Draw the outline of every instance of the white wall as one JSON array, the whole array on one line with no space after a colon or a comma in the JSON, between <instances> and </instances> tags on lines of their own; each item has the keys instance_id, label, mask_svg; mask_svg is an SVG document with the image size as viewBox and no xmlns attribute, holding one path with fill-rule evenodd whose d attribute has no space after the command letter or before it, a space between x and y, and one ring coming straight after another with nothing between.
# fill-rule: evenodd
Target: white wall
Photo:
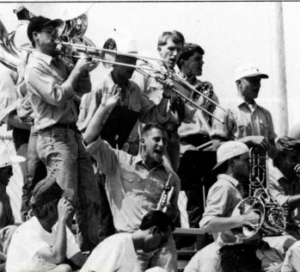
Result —
<instances>
[{"instance_id":1,"label":"white wall","mask_svg":"<svg viewBox=\"0 0 300 272\"><path fill-rule=\"evenodd\" d=\"M272 90L272 80L276 75L272 74L271 59L271 50L272 42L270 38L270 8L273 3L263 2L240 2L225 3L215 2L193 3L176 2L158 3L131 3L95 3L89 10L89 26L86 35L90 38L100 47L107 36L114 28L122 32L129 32L137 38L139 49L155 52L158 36L162 31L175 29L181 31L189 42L199 43L205 50L205 59L204 72L202 78L212 82L222 104L226 104L230 98L236 94L235 84L232 78L235 67L245 62L254 62L264 71L269 74L270 79L263 80L261 92L258 102L270 110L275 116L276 110L276 99ZM300 113L300 98L298 92L300 81L298 74L300 70L300 53L298 49L300 17L300 3L294 2L283 3L284 19L287 80L289 111L289 121L290 127L298 122L298 117ZM14 4L0 4L1 19L10 31L14 30L16 23L15 16L12 12ZM67 4L59 3L56 10L57 14L69 9L83 12L88 5L77 3ZM98 81L104 69L99 68L93 75L93 80ZM280 125L275 119L275 129Z\"/></svg>"}]
</instances>

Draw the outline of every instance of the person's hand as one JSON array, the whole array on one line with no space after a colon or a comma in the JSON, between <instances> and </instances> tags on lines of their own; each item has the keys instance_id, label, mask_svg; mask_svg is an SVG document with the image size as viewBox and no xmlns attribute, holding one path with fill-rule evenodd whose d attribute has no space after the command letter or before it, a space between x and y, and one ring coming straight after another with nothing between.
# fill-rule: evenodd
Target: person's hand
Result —
<instances>
[{"instance_id":1,"label":"person's hand","mask_svg":"<svg viewBox=\"0 0 300 272\"><path fill-rule=\"evenodd\" d=\"M94 61L92 61L92 57L87 54L86 54L77 61L75 66L74 69L77 69L79 73L89 72L94 69L97 65L98 64Z\"/></svg>"},{"instance_id":2,"label":"person's hand","mask_svg":"<svg viewBox=\"0 0 300 272\"><path fill-rule=\"evenodd\" d=\"M73 211L74 209L70 201L65 198L61 198L58 203L58 216L59 220L66 222L69 216Z\"/></svg>"},{"instance_id":3,"label":"person's hand","mask_svg":"<svg viewBox=\"0 0 300 272\"><path fill-rule=\"evenodd\" d=\"M111 91L106 88L103 92L102 101L101 99L101 104L103 107L107 107L109 108L114 107L120 98L121 89L120 87L116 85Z\"/></svg>"},{"instance_id":4,"label":"person's hand","mask_svg":"<svg viewBox=\"0 0 300 272\"><path fill-rule=\"evenodd\" d=\"M257 229L259 225L260 220L260 216L257 212L253 211L250 211L250 212L243 215L244 217L243 221L244 225L251 228L252 229Z\"/></svg>"},{"instance_id":5,"label":"person's hand","mask_svg":"<svg viewBox=\"0 0 300 272\"><path fill-rule=\"evenodd\" d=\"M197 148L195 146L191 145L180 145L180 154L184 154L185 152L190 150L195 151L197 151Z\"/></svg>"},{"instance_id":6,"label":"person's hand","mask_svg":"<svg viewBox=\"0 0 300 272\"><path fill-rule=\"evenodd\" d=\"M253 145L258 146L262 148L266 151L268 151L269 150L271 146L268 140L268 139L263 136L254 136L253 135L252 140Z\"/></svg>"}]
</instances>

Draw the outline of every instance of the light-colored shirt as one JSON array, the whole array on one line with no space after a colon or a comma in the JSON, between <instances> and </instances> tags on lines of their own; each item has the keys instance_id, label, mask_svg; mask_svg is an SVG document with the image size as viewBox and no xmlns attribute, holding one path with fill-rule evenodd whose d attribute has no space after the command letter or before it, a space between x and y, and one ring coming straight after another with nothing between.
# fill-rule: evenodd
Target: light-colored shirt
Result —
<instances>
[{"instance_id":1,"label":"light-colored shirt","mask_svg":"<svg viewBox=\"0 0 300 272\"><path fill-rule=\"evenodd\" d=\"M273 166L273 161L269 159L269 191L271 195L275 198L280 205L287 204L288 200L291 196L300 194L300 182L299 178L297 178L293 180L287 180L285 176L282 173L277 167ZM288 218L295 219L300 222L300 204L298 204L298 205L294 210L290 210L289 212L291 216L292 217L288 216Z\"/></svg>"},{"instance_id":2,"label":"light-colored shirt","mask_svg":"<svg viewBox=\"0 0 300 272\"><path fill-rule=\"evenodd\" d=\"M219 108L215 111L214 115L224 122L223 124L216 120L213 120L213 124L212 129L211 136L217 135L225 138L229 140L234 140L242 138L248 136L263 136L270 140L274 140L277 136L274 131L273 121L270 112L266 109L260 106L255 103L251 105L247 103L240 98L238 98L232 102L226 113Z\"/></svg>"},{"instance_id":3,"label":"light-colored shirt","mask_svg":"<svg viewBox=\"0 0 300 272\"><path fill-rule=\"evenodd\" d=\"M112 149L108 143L100 138L86 147L87 151L96 159L99 170L103 172L106 176L106 180L105 187L113 217L115 229L120 232L132 232L139 228L143 216L151 210L155 210L158 204L169 176L171 174L170 186L174 186L174 190L170 201L171 207L168 208L166 213L172 217L177 216L177 206L178 196L180 189L180 181L177 175L168 167L161 164L150 170L145 165L140 155L133 156L123 151Z\"/></svg>"},{"instance_id":4,"label":"light-colored shirt","mask_svg":"<svg viewBox=\"0 0 300 272\"><path fill-rule=\"evenodd\" d=\"M159 104L162 98L163 90L163 85L157 81L157 80L150 76L145 76L135 71L132 77L132 79L140 88L142 92L148 96L150 100L152 100L155 104ZM183 115L180 111L175 105L171 106L171 99L168 102L167 110L170 117L167 123L170 123L179 126L183 122L188 123L192 122L193 116L195 112L195 109L185 103L183 105ZM157 63L157 70L161 66ZM146 67L151 68L150 66L146 65Z\"/></svg>"},{"instance_id":5,"label":"light-colored shirt","mask_svg":"<svg viewBox=\"0 0 300 272\"><path fill-rule=\"evenodd\" d=\"M18 77L17 73L0 64L0 122L3 123L7 121L7 117L12 111L16 110L18 97L17 94L16 85Z\"/></svg>"},{"instance_id":6,"label":"light-colored shirt","mask_svg":"<svg viewBox=\"0 0 300 272\"><path fill-rule=\"evenodd\" d=\"M56 267L57 265L41 258L38 254L39 250L46 247L52 247L54 244L56 234L57 224L52 228L52 233L46 231L39 222L36 217L32 217L32 218L18 227L13 236L8 250L6 266L6 272L45 272ZM70 260L76 253L80 252L79 246L77 244L74 236L66 226L67 241L66 256Z\"/></svg>"},{"instance_id":7,"label":"light-colored shirt","mask_svg":"<svg viewBox=\"0 0 300 272\"><path fill-rule=\"evenodd\" d=\"M155 122L160 123L164 123L170 116L163 116L159 113L157 108L155 104L151 101L150 101L146 95L142 94L139 88L135 82L129 80L126 90L122 92L120 104L119 106L125 107L131 110L141 113L139 121L143 123ZM78 120L77 125L80 131L84 131L96 111L101 103L103 92L107 91L112 92L118 85L113 81L111 73L109 73L106 78L93 88L92 92L83 96L80 107L80 112ZM128 141L135 141L138 137L138 130L136 125L131 134ZM103 124L105 123L111 111L109 111L103 119Z\"/></svg>"},{"instance_id":8,"label":"light-colored shirt","mask_svg":"<svg viewBox=\"0 0 300 272\"><path fill-rule=\"evenodd\" d=\"M75 124L77 120L78 115L74 100L74 94L76 93L80 94L89 92L91 89L91 83L89 77L80 76L75 86L68 85L67 86L63 84L68 78L74 66L71 62L66 59L62 59L59 57L55 58L37 51L34 51L29 58L25 73L25 80L27 89L31 96L31 101L34 114L35 123L37 130L41 130L57 124Z\"/></svg>"},{"instance_id":9,"label":"light-colored shirt","mask_svg":"<svg viewBox=\"0 0 300 272\"><path fill-rule=\"evenodd\" d=\"M201 220L199 224L201 230L211 220L216 217L230 217L234 209L237 205L242 199L242 196L240 192L237 187L240 184L237 180L230 176L225 174L220 174L216 183L213 184L208 193L207 200L207 204ZM225 232L215 233L213 235L215 242L221 246L225 243L235 243L239 240L229 231L223 231Z\"/></svg>"},{"instance_id":10,"label":"light-colored shirt","mask_svg":"<svg viewBox=\"0 0 300 272\"><path fill-rule=\"evenodd\" d=\"M137 258L132 239L132 234L124 233L120 233L111 236L107 238L102 242L94 249L82 268L79 272L89 272L93 271L98 272L126 272L133 271L134 269Z\"/></svg>"}]
</instances>

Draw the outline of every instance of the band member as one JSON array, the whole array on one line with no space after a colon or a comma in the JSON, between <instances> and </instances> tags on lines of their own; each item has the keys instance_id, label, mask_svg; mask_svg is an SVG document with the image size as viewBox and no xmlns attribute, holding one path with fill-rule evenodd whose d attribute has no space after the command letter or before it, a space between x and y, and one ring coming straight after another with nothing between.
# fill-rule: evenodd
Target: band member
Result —
<instances>
[{"instance_id":1,"label":"band member","mask_svg":"<svg viewBox=\"0 0 300 272\"><path fill-rule=\"evenodd\" d=\"M131 233L119 233L109 237L106 239L95 248L80 271L85 272L93 271L98 272L124 272L133 271L134 269L137 257L136 252L140 250L144 252L152 252L168 241L169 237L174 229L173 223L167 215L161 211L157 211L153 210L148 212L142 219L139 229Z\"/></svg>"},{"instance_id":2,"label":"band member","mask_svg":"<svg viewBox=\"0 0 300 272\"><path fill-rule=\"evenodd\" d=\"M29 58L25 73L25 79L27 90L30 94L31 102L35 118L35 127L38 131L37 150L39 156L47 167L48 176L56 177L59 185L64 189L71 189L75 192L71 200L75 208L76 219L78 224L78 232L77 239L83 251L90 250L98 244L98 230L99 192L93 171L90 157L86 152L82 144L82 137L76 126L77 116L77 109L74 100L79 98L77 94L88 93L91 89L89 71L95 68L96 64L90 61L88 56L79 59L75 65L69 60L56 55L56 48L57 28L62 25L62 21L48 19L40 16L32 18L28 26L27 33L34 49ZM72 222L72 218L70 215L68 224L70 228Z\"/></svg>"},{"instance_id":3,"label":"band member","mask_svg":"<svg viewBox=\"0 0 300 272\"><path fill-rule=\"evenodd\" d=\"M235 80L238 92L238 97L236 101L233 101L229 107L227 114L217 108L214 115L225 122L223 124L216 120L213 120L212 139L214 139L214 143L217 147L219 141L228 140L238 140L245 143L249 146L260 146L269 151L269 156L273 158L276 154L275 140L276 136L274 129L272 117L269 111L256 103L255 99L258 97L261 85L261 79L269 78L267 74L262 73L256 65L252 64L244 64L236 69L235 74Z\"/></svg>"},{"instance_id":4,"label":"band member","mask_svg":"<svg viewBox=\"0 0 300 272\"><path fill-rule=\"evenodd\" d=\"M97 110L89 124L84 135L84 141L87 146L86 148L96 160L99 168L106 176L105 186L113 216L115 228L119 232L127 232L131 233L137 230L141 223L143 216L150 211L157 209L161 196L164 191L164 187L170 177L170 187L174 188L169 202L166 206L167 210L166 212L174 222L177 215L177 202L180 189L180 181L176 174L167 166L163 164L163 157L167 143L167 139L166 132L157 125L153 124L146 125L141 135L140 146L140 152L137 156L133 156L123 151L112 149L107 142L98 137L101 130L101 124L104 116L116 105L122 95L116 88L112 94L106 89L103 94L100 106ZM177 254L173 238L171 235L167 242L161 249L148 253L138 251L137 263L134 272L144 271L148 268L158 266L168 271L177 271Z\"/></svg>"},{"instance_id":5,"label":"band member","mask_svg":"<svg viewBox=\"0 0 300 272\"><path fill-rule=\"evenodd\" d=\"M219 101L214 91L211 83L206 81L202 83L197 77L202 75L204 61L203 60L204 50L199 45L191 43L185 43L177 61L177 65L180 71L179 71L178 75L187 81L190 85L194 86L197 90L210 98L217 104ZM210 140L209 133L213 118L203 111L197 110L193 118L193 122L189 123L182 123L178 130L180 138L181 155L187 150L197 150L196 147ZM193 91L183 87L178 84L176 86L181 92L200 106L211 113L215 112L216 106L209 101Z\"/></svg>"},{"instance_id":6,"label":"band member","mask_svg":"<svg viewBox=\"0 0 300 272\"><path fill-rule=\"evenodd\" d=\"M61 271L66 272L73 271L70 266L66 262L66 258L78 267L82 267L87 258L80 251L74 236L66 224L69 216L72 216L73 207L68 199L74 191L68 190L63 191L54 178L48 177L41 181L35 186L30 203L34 216L29 220L18 227L13 236L9 248L7 258L7 264L6 268L8 272L19 271Z\"/></svg>"},{"instance_id":7,"label":"band member","mask_svg":"<svg viewBox=\"0 0 300 272\"><path fill-rule=\"evenodd\" d=\"M300 230L298 224L300 217L300 186L299 182L300 172L300 141L286 136L278 139L276 143L277 149L277 155L273 162L274 166L269 167L270 171L269 176L269 187L271 195L278 201L278 203L286 208L288 212L287 219L287 232L294 236L298 241L300 238Z\"/></svg>"},{"instance_id":8,"label":"band member","mask_svg":"<svg viewBox=\"0 0 300 272\"><path fill-rule=\"evenodd\" d=\"M241 184L249 182L249 148L244 144L237 141L228 141L220 146L217 151L217 164L213 170L219 173L217 182L210 188L207 198L207 205L199 226L204 232L213 234L214 242L204 248L193 257L185 269L184 272L193 272L208 271L212 272L235 271L261 271L262 267L266 271L272 267L280 265L283 260L276 252L271 250L265 242L261 241L263 246L253 242L250 244L243 243L243 240L239 240L232 230L244 226L248 226L253 229L258 226L261 217L254 211L239 215L232 216L233 210L242 199ZM257 252L258 246L265 248ZM245 270L241 270L243 266Z\"/></svg>"},{"instance_id":9,"label":"band member","mask_svg":"<svg viewBox=\"0 0 300 272\"><path fill-rule=\"evenodd\" d=\"M164 125L168 135L168 139L169 143L167 149L168 160L175 172L177 170L179 165L180 147L179 141L178 128L182 122L192 122L192 117L195 112L192 108L185 104L181 98L175 94L167 95L164 90L164 86L159 82L163 82L164 78L154 74L151 76L145 76L136 72L133 76L132 80L136 82L144 93L148 95L157 105L161 99L168 101L168 111L171 117ZM161 34L158 40L157 50L160 57L164 62L158 62L157 66L163 73L168 70L175 73L174 68L184 44L184 37L180 32L173 30L175 31L166 31Z\"/></svg>"}]
</instances>

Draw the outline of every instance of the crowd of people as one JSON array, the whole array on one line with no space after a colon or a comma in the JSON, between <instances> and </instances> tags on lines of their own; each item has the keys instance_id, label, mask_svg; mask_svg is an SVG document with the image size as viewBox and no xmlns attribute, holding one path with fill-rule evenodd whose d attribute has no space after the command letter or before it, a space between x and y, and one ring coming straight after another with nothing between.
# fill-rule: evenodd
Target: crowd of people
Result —
<instances>
[{"instance_id":1,"label":"crowd of people","mask_svg":"<svg viewBox=\"0 0 300 272\"><path fill-rule=\"evenodd\" d=\"M87 271L110 272L178 271L177 250L180 246L172 235L175 227L180 227L180 214L178 202L182 184L177 174L182 156L187 152L216 152L217 165L211 170L216 178L209 189L204 212L199 213L199 201L203 191L187 191L188 203L189 225L213 236L214 241L197 252L185 268L184 272L275 271L287 272L300 271L300 229L298 224L300 203L300 136L296 127L288 136L278 138L275 132L271 113L255 101L259 94L262 79L269 79L255 64L246 64L237 68L233 77L237 88L237 96L227 108L222 107L211 83L198 79L202 75L204 50L200 45L186 41L183 34L175 30L163 32L158 38L157 49L158 58L153 65L142 64L136 70L138 51L135 40L122 35L107 39L102 48L116 51L115 63L107 75L97 84L91 83L90 74L98 65L88 53L76 60L57 53L58 30L63 23L60 19L52 20L41 16L31 17L25 7L15 11L21 23L25 21L27 37L33 49L20 62L17 73L1 64L0 77L0 120L13 130L13 138L17 155L24 146L28 146L27 157L11 156L4 147L0 152L0 271L16 272L33 271ZM269 178L265 184L272 199L285 209L286 228L279 234L266 236L261 228L251 239L239 239L244 226L256 230L261 221L268 220L254 209L240 215L233 215L234 208L250 194L243 189L249 185L250 164L249 153L255 147L270 155L264 170ZM15 163L22 163L24 181L21 212L22 223L16 225L6 190ZM111 139L103 136L109 121L117 108L114 118L123 123L135 112L132 129L120 147L117 134ZM140 73L140 69L148 70L150 74ZM177 93L187 96L189 102Z\"/></svg>"}]
</instances>

